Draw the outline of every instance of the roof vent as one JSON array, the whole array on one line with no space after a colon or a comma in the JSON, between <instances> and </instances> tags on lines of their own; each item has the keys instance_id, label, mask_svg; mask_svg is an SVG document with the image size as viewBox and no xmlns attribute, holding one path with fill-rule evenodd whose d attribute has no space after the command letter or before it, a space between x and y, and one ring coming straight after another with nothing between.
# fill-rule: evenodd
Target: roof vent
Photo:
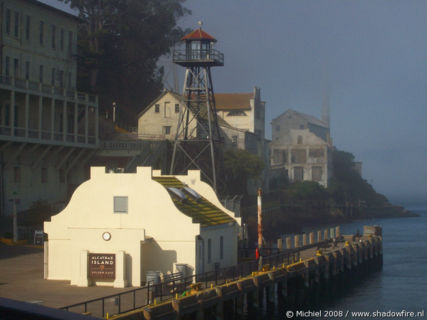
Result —
<instances>
[{"instance_id":1,"label":"roof vent","mask_svg":"<svg viewBox=\"0 0 427 320\"><path fill-rule=\"evenodd\" d=\"M193 189L189 187L184 187L183 189L190 195L194 198L197 200L195 201L200 201L201 199L200 193L199 195L194 189Z\"/></svg>"},{"instance_id":2,"label":"roof vent","mask_svg":"<svg viewBox=\"0 0 427 320\"><path fill-rule=\"evenodd\" d=\"M186 196L185 195L182 191L182 190L179 189L174 187L168 187L167 189L175 196L179 198L182 201L186 200Z\"/></svg>"}]
</instances>

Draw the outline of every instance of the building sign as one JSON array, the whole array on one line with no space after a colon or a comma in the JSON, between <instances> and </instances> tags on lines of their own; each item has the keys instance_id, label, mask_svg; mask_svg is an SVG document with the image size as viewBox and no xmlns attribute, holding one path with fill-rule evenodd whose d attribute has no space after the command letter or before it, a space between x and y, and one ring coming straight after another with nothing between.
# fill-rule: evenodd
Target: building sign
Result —
<instances>
[{"instance_id":1,"label":"building sign","mask_svg":"<svg viewBox=\"0 0 427 320\"><path fill-rule=\"evenodd\" d=\"M115 254L89 254L88 265L88 274L89 278L96 279L115 279Z\"/></svg>"}]
</instances>

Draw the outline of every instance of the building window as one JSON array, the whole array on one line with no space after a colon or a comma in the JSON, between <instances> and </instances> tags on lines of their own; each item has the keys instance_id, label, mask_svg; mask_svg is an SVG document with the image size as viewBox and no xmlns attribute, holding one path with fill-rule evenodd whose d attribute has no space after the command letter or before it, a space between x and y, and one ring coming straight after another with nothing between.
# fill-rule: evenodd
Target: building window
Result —
<instances>
[{"instance_id":1,"label":"building window","mask_svg":"<svg viewBox=\"0 0 427 320\"><path fill-rule=\"evenodd\" d=\"M280 131L280 125L277 125L276 127L276 131Z\"/></svg>"},{"instance_id":2,"label":"building window","mask_svg":"<svg viewBox=\"0 0 427 320\"><path fill-rule=\"evenodd\" d=\"M51 35L52 45L52 49L55 49L56 47L56 26L54 25L52 25L51 30L52 34Z\"/></svg>"},{"instance_id":3,"label":"building window","mask_svg":"<svg viewBox=\"0 0 427 320\"><path fill-rule=\"evenodd\" d=\"M61 183L65 183L65 171L64 169L60 169L59 172L59 182Z\"/></svg>"},{"instance_id":4,"label":"building window","mask_svg":"<svg viewBox=\"0 0 427 320\"><path fill-rule=\"evenodd\" d=\"M11 23L11 13L10 9L6 9L6 19L5 17L6 23L6 34L9 35L10 35Z\"/></svg>"},{"instance_id":5,"label":"building window","mask_svg":"<svg viewBox=\"0 0 427 320\"><path fill-rule=\"evenodd\" d=\"M19 167L14 167L14 183L20 183L21 181L21 168Z\"/></svg>"},{"instance_id":6,"label":"building window","mask_svg":"<svg viewBox=\"0 0 427 320\"><path fill-rule=\"evenodd\" d=\"M229 116L246 116L246 113L244 111L234 110L236 111L231 111L226 115Z\"/></svg>"},{"instance_id":7,"label":"building window","mask_svg":"<svg viewBox=\"0 0 427 320\"><path fill-rule=\"evenodd\" d=\"M237 135L233 135L235 136L232 136L232 146L237 147L238 140L238 136Z\"/></svg>"},{"instance_id":8,"label":"building window","mask_svg":"<svg viewBox=\"0 0 427 320\"><path fill-rule=\"evenodd\" d=\"M56 72L55 68L52 68L51 77L51 85L54 86L55 86L55 76Z\"/></svg>"},{"instance_id":9,"label":"building window","mask_svg":"<svg viewBox=\"0 0 427 320\"><path fill-rule=\"evenodd\" d=\"M171 131L171 126L163 126L163 134L165 135L169 135Z\"/></svg>"},{"instance_id":10,"label":"building window","mask_svg":"<svg viewBox=\"0 0 427 320\"><path fill-rule=\"evenodd\" d=\"M14 76L15 78L19 77L19 60L15 58L14 61Z\"/></svg>"},{"instance_id":11,"label":"building window","mask_svg":"<svg viewBox=\"0 0 427 320\"><path fill-rule=\"evenodd\" d=\"M31 20L30 16L27 15L26 17L25 34L25 38L26 40L30 40L30 28Z\"/></svg>"},{"instance_id":12,"label":"building window","mask_svg":"<svg viewBox=\"0 0 427 320\"><path fill-rule=\"evenodd\" d=\"M322 177L322 167L318 166L314 167L312 167L312 180L315 181L321 181Z\"/></svg>"},{"instance_id":13,"label":"building window","mask_svg":"<svg viewBox=\"0 0 427 320\"><path fill-rule=\"evenodd\" d=\"M294 181L303 181L304 179L304 168L302 167L295 167L293 168L294 172Z\"/></svg>"},{"instance_id":14,"label":"building window","mask_svg":"<svg viewBox=\"0 0 427 320\"><path fill-rule=\"evenodd\" d=\"M44 69L43 65L40 65L39 68L39 82L42 83L43 83L44 79Z\"/></svg>"},{"instance_id":15,"label":"building window","mask_svg":"<svg viewBox=\"0 0 427 320\"><path fill-rule=\"evenodd\" d=\"M25 79L28 80L29 80L30 68L30 62L28 61L26 61L25 68Z\"/></svg>"},{"instance_id":16,"label":"building window","mask_svg":"<svg viewBox=\"0 0 427 320\"><path fill-rule=\"evenodd\" d=\"M303 144L303 137L300 135L298 135L297 140L297 144Z\"/></svg>"},{"instance_id":17,"label":"building window","mask_svg":"<svg viewBox=\"0 0 427 320\"><path fill-rule=\"evenodd\" d=\"M64 29L61 28L60 33L60 50L63 51L64 49Z\"/></svg>"},{"instance_id":18,"label":"building window","mask_svg":"<svg viewBox=\"0 0 427 320\"><path fill-rule=\"evenodd\" d=\"M128 213L128 197L126 196L114 196L114 213L120 213L118 214Z\"/></svg>"},{"instance_id":19,"label":"building window","mask_svg":"<svg viewBox=\"0 0 427 320\"><path fill-rule=\"evenodd\" d=\"M68 72L68 88L71 89L72 87L72 73L70 72Z\"/></svg>"},{"instance_id":20,"label":"building window","mask_svg":"<svg viewBox=\"0 0 427 320\"><path fill-rule=\"evenodd\" d=\"M160 104L156 104L155 107L155 113L159 113L160 111Z\"/></svg>"},{"instance_id":21,"label":"building window","mask_svg":"<svg viewBox=\"0 0 427 320\"><path fill-rule=\"evenodd\" d=\"M304 129L304 124L300 124L299 127L300 129Z\"/></svg>"},{"instance_id":22,"label":"building window","mask_svg":"<svg viewBox=\"0 0 427 320\"><path fill-rule=\"evenodd\" d=\"M47 183L48 181L48 169L46 168L41 168L41 183Z\"/></svg>"},{"instance_id":23,"label":"building window","mask_svg":"<svg viewBox=\"0 0 427 320\"><path fill-rule=\"evenodd\" d=\"M207 259L208 261L206 262L211 263L212 259L212 246L211 239L208 239L208 255Z\"/></svg>"},{"instance_id":24,"label":"building window","mask_svg":"<svg viewBox=\"0 0 427 320\"><path fill-rule=\"evenodd\" d=\"M39 41L40 45L43 45L44 43L44 22L42 21L40 21L39 30Z\"/></svg>"},{"instance_id":25,"label":"building window","mask_svg":"<svg viewBox=\"0 0 427 320\"><path fill-rule=\"evenodd\" d=\"M305 149L292 149L291 152L291 162L294 163L300 164L308 162L307 161L307 154Z\"/></svg>"},{"instance_id":26,"label":"building window","mask_svg":"<svg viewBox=\"0 0 427 320\"><path fill-rule=\"evenodd\" d=\"M224 241L223 236L220 236L220 259L223 259L224 253Z\"/></svg>"},{"instance_id":27,"label":"building window","mask_svg":"<svg viewBox=\"0 0 427 320\"><path fill-rule=\"evenodd\" d=\"M175 113L179 113L180 110L179 105L180 104L175 104Z\"/></svg>"},{"instance_id":28,"label":"building window","mask_svg":"<svg viewBox=\"0 0 427 320\"><path fill-rule=\"evenodd\" d=\"M62 89L64 86L64 72L62 69L59 73L59 85Z\"/></svg>"},{"instance_id":29,"label":"building window","mask_svg":"<svg viewBox=\"0 0 427 320\"><path fill-rule=\"evenodd\" d=\"M7 56L5 58L5 73L6 77L9 77L10 75L10 58L11 57Z\"/></svg>"},{"instance_id":30,"label":"building window","mask_svg":"<svg viewBox=\"0 0 427 320\"><path fill-rule=\"evenodd\" d=\"M14 21L14 35L17 39L19 36L19 22L20 16L18 12L15 12Z\"/></svg>"},{"instance_id":31,"label":"building window","mask_svg":"<svg viewBox=\"0 0 427 320\"><path fill-rule=\"evenodd\" d=\"M68 50L71 55L73 52L73 33L74 32L70 31L68 33Z\"/></svg>"},{"instance_id":32,"label":"building window","mask_svg":"<svg viewBox=\"0 0 427 320\"><path fill-rule=\"evenodd\" d=\"M282 159L283 163L288 163L288 151L286 150L282 150Z\"/></svg>"}]
</instances>

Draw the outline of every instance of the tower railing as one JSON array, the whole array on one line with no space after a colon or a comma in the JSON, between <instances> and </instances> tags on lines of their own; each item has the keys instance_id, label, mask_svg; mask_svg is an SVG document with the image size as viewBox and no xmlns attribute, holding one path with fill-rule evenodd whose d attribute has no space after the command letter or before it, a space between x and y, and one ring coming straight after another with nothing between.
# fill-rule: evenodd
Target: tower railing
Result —
<instances>
[{"instance_id":1,"label":"tower railing","mask_svg":"<svg viewBox=\"0 0 427 320\"><path fill-rule=\"evenodd\" d=\"M201 62L214 63L218 65L224 65L224 54L215 49L193 49L189 50L181 49L176 49L173 53L173 62L177 63L184 62L194 62L199 63Z\"/></svg>"}]
</instances>

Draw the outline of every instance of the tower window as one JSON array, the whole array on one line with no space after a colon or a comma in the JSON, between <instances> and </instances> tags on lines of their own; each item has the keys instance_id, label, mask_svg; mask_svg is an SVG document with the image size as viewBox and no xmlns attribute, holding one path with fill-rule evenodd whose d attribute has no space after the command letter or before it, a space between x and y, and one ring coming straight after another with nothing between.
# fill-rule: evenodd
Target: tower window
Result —
<instances>
[{"instance_id":1,"label":"tower window","mask_svg":"<svg viewBox=\"0 0 427 320\"><path fill-rule=\"evenodd\" d=\"M155 107L155 113L159 113L160 111L160 104L156 104Z\"/></svg>"},{"instance_id":2,"label":"tower window","mask_svg":"<svg viewBox=\"0 0 427 320\"><path fill-rule=\"evenodd\" d=\"M168 135L170 134L171 130L171 126L164 126L163 129L163 134Z\"/></svg>"},{"instance_id":3,"label":"tower window","mask_svg":"<svg viewBox=\"0 0 427 320\"><path fill-rule=\"evenodd\" d=\"M179 104L175 104L175 113L179 113L180 109L179 108Z\"/></svg>"}]
</instances>

